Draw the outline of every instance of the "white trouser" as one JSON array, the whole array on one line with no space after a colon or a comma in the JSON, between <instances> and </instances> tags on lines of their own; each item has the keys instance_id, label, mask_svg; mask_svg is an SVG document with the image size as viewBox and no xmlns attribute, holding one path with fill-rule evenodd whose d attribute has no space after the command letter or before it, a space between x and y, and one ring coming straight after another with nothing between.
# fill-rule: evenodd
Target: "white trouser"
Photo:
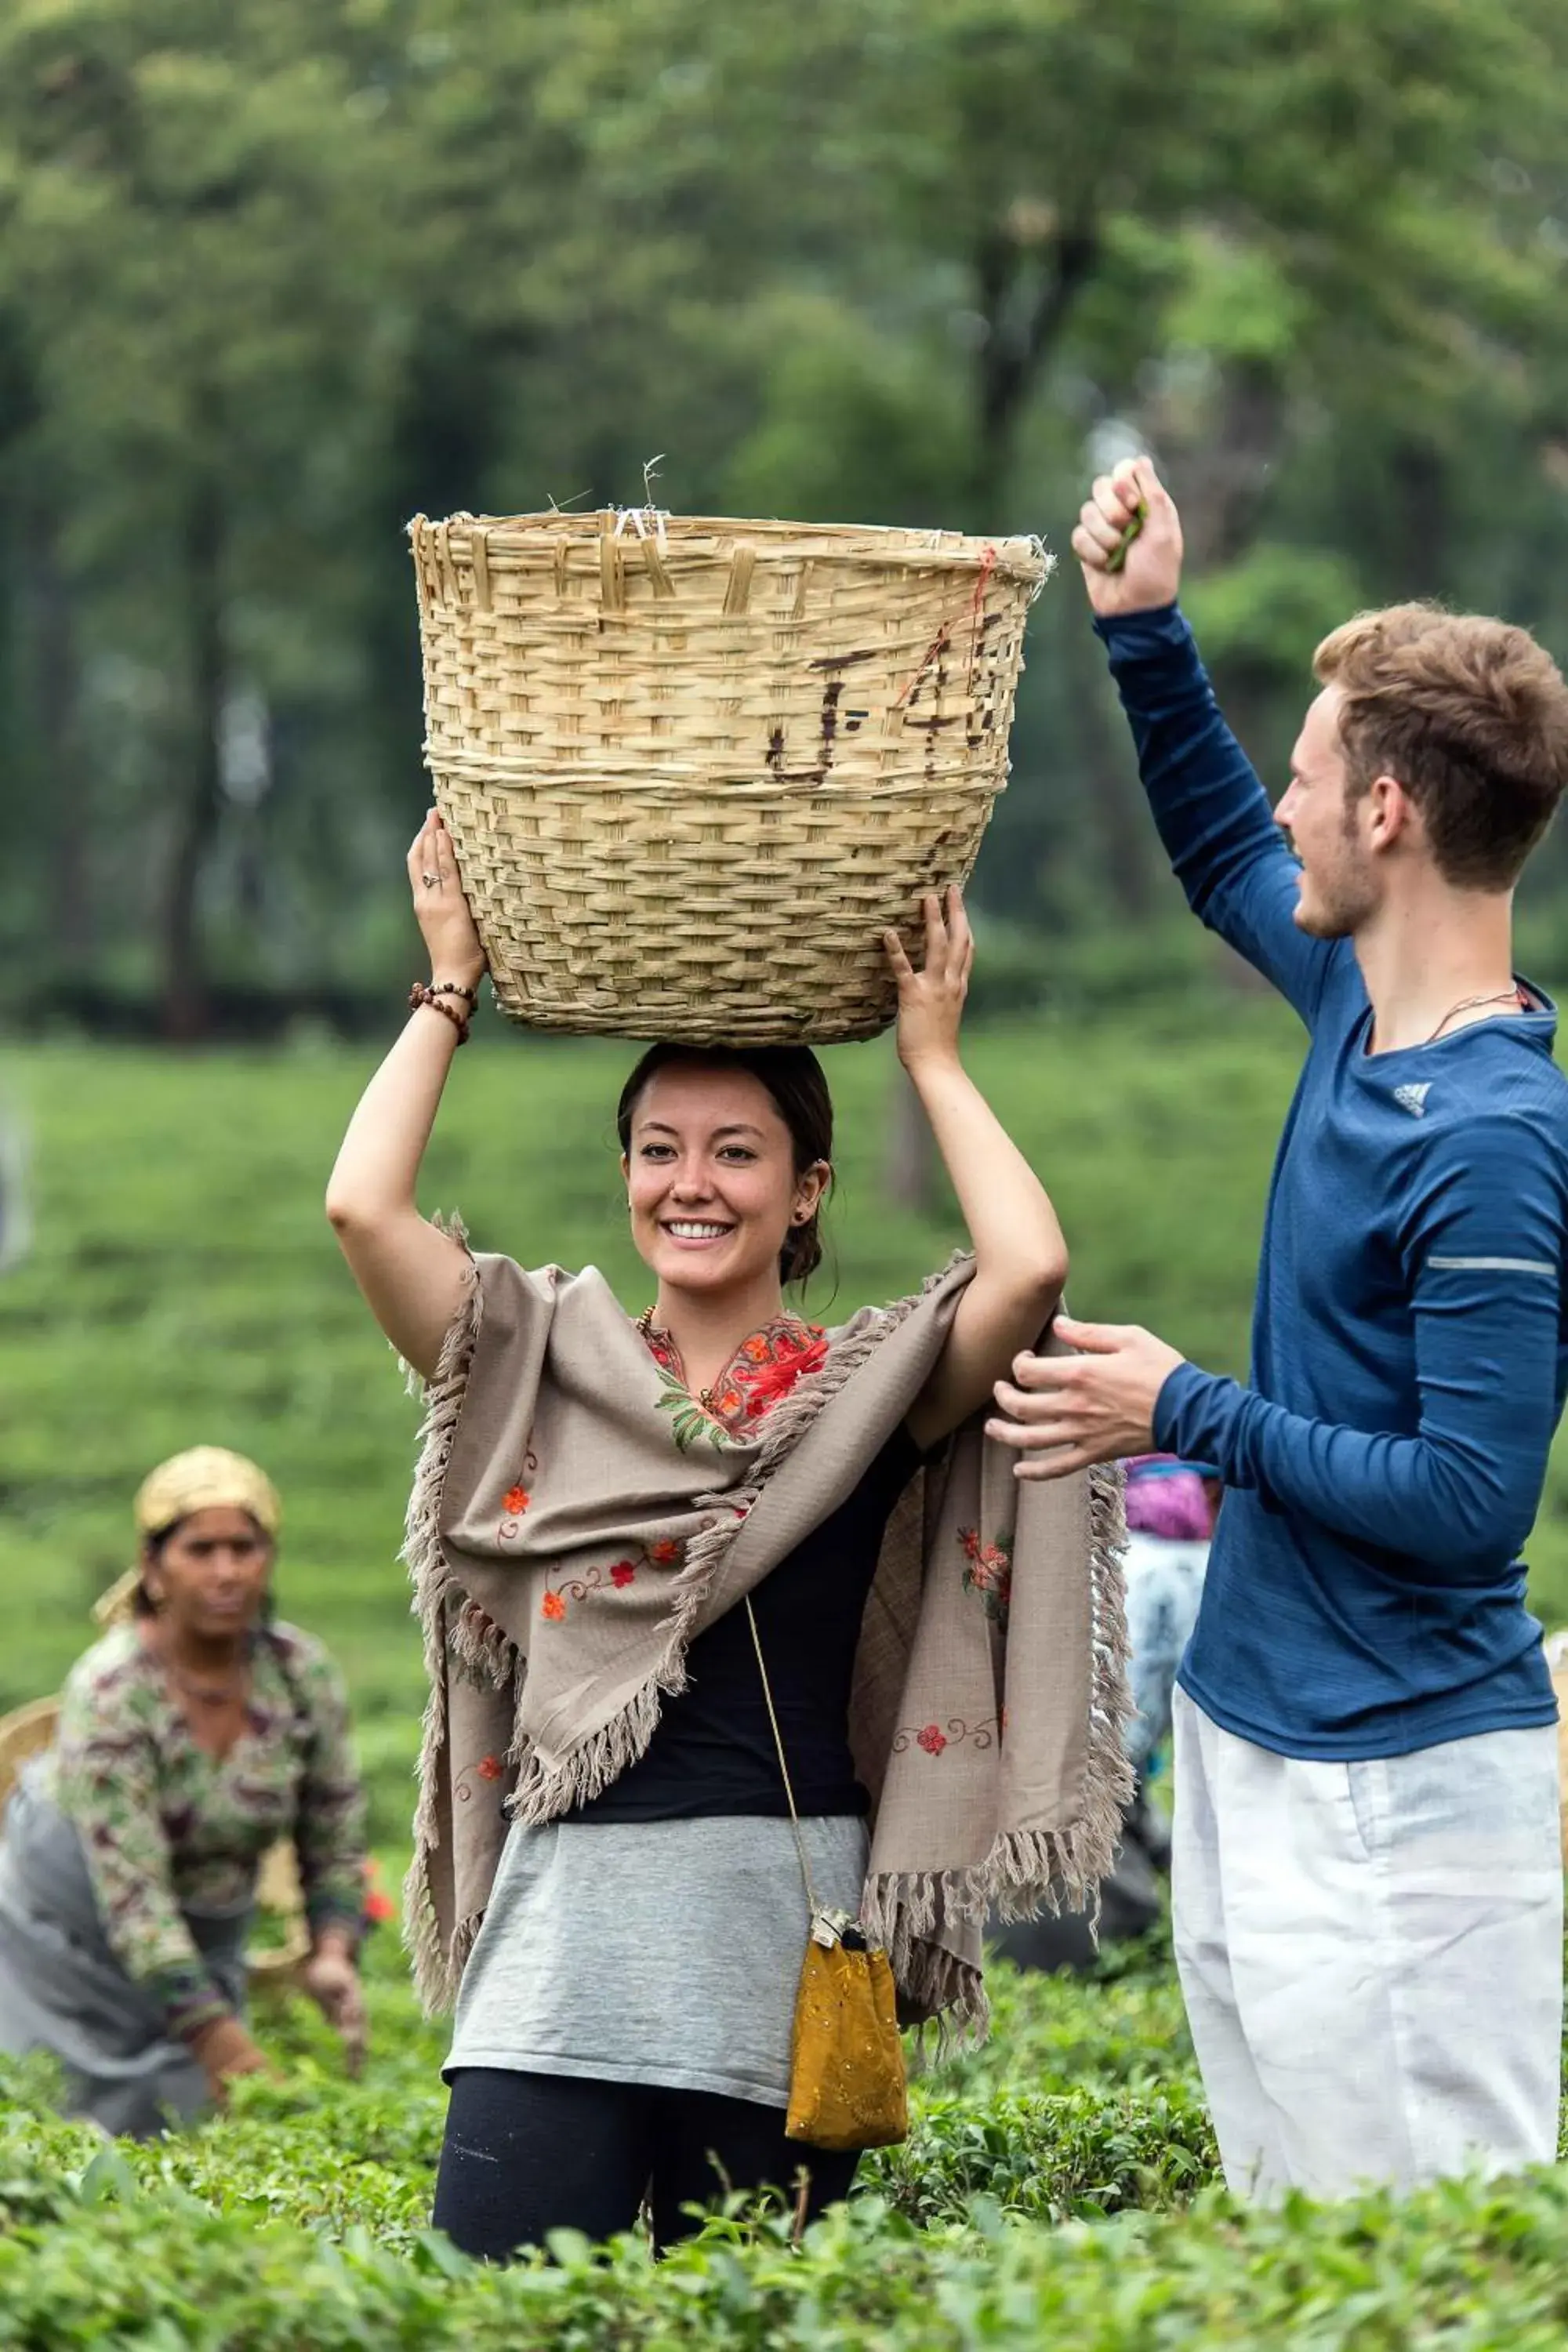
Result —
<instances>
[{"instance_id":1,"label":"white trouser","mask_svg":"<svg viewBox=\"0 0 1568 2352\"><path fill-rule=\"evenodd\" d=\"M1401 2189L1473 2168L1495 2173L1556 2158L1563 1996L1563 1885L1555 1727L1505 1730L1444 1743L1404 1756L1348 1763L1285 1759L1222 1730L1178 1688L1174 1701L1173 1929L1180 1980L1228 2184L1270 2200L1292 2187L1329 2199L1373 2182Z\"/></svg>"}]
</instances>

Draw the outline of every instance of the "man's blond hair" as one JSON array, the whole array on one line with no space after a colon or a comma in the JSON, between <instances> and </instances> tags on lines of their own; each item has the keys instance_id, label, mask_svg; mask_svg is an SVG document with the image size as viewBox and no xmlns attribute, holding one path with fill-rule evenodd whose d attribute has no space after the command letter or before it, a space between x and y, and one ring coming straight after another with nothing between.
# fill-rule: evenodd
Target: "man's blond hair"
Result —
<instances>
[{"instance_id":1,"label":"man's blond hair","mask_svg":"<svg viewBox=\"0 0 1568 2352\"><path fill-rule=\"evenodd\" d=\"M1340 730L1352 793L1364 793L1378 775L1390 775L1405 787L1422 812L1437 869L1454 887L1496 892L1511 887L1568 786L1568 687L1552 656L1522 628L1490 618L1452 614L1433 604L1415 602L1358 614L1331 634L1317 648L1313 667L1320 682L1341 690Z\"/></svg>"}]
</instances>

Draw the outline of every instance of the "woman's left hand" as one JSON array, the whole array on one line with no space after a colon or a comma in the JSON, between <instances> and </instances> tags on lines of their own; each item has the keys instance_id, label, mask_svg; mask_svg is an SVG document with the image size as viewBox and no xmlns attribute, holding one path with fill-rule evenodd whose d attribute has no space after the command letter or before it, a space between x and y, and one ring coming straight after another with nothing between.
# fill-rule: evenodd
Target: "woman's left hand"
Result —
<instances>
[{"instance_id":1,"label":"woman's left hand","mask_svg":"<svg viewBox=\"0 0 1568 2352\"><path fill-rule=\"evenodd\" d=\"M363 1990L354 1960L340 1942L331 1941L315 1949L300 1969L300 1982L342 2040L346 2065L351 2075L358 2075L364 2056L366 2042L366 2019Z\"/></svg>"},{"instance_id":2,"label":"woman's left hand","mask_svg":"<svg viewBox=\"0 0 1568 2352\"><path fill-rule=\"evenodd\" d=\"M927 893L923 900L926 936L923 970L915 971L896 930L884 931L883 941L889 963L898 983L899 1002L897 1041L900 1056L907 1069L937 1059L957 1061L959 1033L973 956L973 943L960 888L954 884L947 891L945 914L936 893Z\"/></svg>"}]
</instances>

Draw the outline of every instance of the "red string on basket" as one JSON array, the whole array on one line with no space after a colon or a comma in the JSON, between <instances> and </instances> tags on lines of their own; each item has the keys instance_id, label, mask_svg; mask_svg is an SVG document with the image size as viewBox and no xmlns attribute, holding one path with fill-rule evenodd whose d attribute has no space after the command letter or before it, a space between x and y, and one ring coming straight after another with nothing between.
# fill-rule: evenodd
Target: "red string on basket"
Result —
<instances>
[{"instance_id":1,"label":"red string on basket","mask_svg":"<svg viewBox=\"0 0 1568 2352\"><path fill-rule=\"evenodd\" d=\"M968 677L972 685L983 620L985 592L998 562L997 551L993 544L987 544L983 554L971 604L972 641ZM947 650L952 641L953 623L944 620L892 708L902 708L931 667Z\"/></svg>"},{"instance_id":2,"label":"red string on basket","mask_svg":"<svg viewBox=\"0 0 1568 2352\"><path fill-rule=\"evenodd\" d=\"M984 550L974 589L972 606L972 641L969 668L968 689L972 691L983 626L985 592L997 565L997 552L994 544L987 544Z\"/></svg>"}]
</instances>

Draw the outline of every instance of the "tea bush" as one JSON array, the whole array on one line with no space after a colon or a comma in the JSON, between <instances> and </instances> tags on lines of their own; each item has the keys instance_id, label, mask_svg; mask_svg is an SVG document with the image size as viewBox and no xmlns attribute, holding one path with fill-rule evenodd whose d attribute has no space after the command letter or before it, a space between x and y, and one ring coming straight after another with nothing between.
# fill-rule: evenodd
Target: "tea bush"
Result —
<instances>
[{"instance_id":1,"label":"tea bush","mask_svg":"<svg viewBox=\"0 0 1568 2352\"><path fill-rule=\"evenodd\" d=\"M729 2214L658 2266L634 2238L603 2252L558 2240L555 2259L494 2274L467 2264L426 2226L443 2111L441 2030L419 2018L393 1937L383 1930L368 1956L374 2048L363 2080L347 2084L322 2024L297 2000L259 2019L279 2077L240 2084L232 2111L183 2137L140 2148L57 2118L39 2066L8 2070L0 2104L0 2346L255 2352L528 2347L868 2347L868 2352L1302 2346L1317 2352L1561 2347L1568 2323L1568 2191L1556 2175L1326 2210L1241 2210L1223 2192L1167 1953L1157 1944L1081 1983L995 1971L992 2041L916 2084L910 2141L866 2161L856 2196L793 2246L787 2221ZM200 1439L253 1451L284 1491L283 1608L328 1639L350 1673L380 1843L406 1836L421 1673L396 1553L414 1415L337 1258L319 1207L328 1165L371 1056L302 1040L294 1051L173 1058L64 1045L17 1053L8 1067L35 1134L37 1242L30 1261L0 1280L0 1598L5 1612L0 1706L48 1690L90 1636L88 1606L127 1559L130 1494L153 1460ZM1073 1302L1090 1316L1142 1319L1216 1368L1243 1370L1253 1260L1269 1157L1300 1049L1279 1008L1239 999L1200 1032L1189 1013L1019 1021L977 1034L973 1064L1057 1194L1074 1255ZM479 1239L528 1258L601 1263L630 1304L642 1297L617 1204L611 1112L626 1053L492 1037L461 1062L431 1157L426 1202L462 1205ZM880 1180L894 1072L880 1046L833 1056L840 1122L839 1306L904 1290L952 1246L953 1220L886 1209ZM1538 1592L1568 1595L1568 1541L1559 1465L1535 1537Z\"/></svg>"}]
</instances>

